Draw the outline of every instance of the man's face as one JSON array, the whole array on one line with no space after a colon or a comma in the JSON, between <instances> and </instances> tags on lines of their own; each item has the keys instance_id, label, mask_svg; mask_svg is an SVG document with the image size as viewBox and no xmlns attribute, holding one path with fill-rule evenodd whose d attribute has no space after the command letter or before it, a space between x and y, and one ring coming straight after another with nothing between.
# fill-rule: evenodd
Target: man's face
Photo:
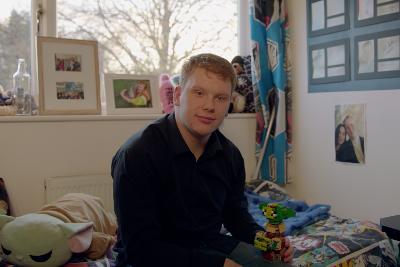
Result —
<instances>
[{"instance_id":1,"label":"man's face","mask_svg":"<svg viewBox=\"0 0 400 267\"><path fill-rule=\"evenodd\" d=\"M345 120L344 124L346 131L350 138L353 139L354 137L354 125L353 121L351 117L349 117Z\"/></svg>"},{"instance_id":2,"label":"man's face","mask_svg":"<svg viewBox=\"0 0 400 267\"><path fill-rule=\"evenodd\" d=\"M217 75L202 68L197 68L189 77L183 88L178 86L174 92L174 96L176 108L176 113L178 121L184 125L183 130L187 133L198 139L208 138L212 132L216 130L222 123L228 111L231 94L231 82L223 80Z\"/></svg>"}]
</instances>

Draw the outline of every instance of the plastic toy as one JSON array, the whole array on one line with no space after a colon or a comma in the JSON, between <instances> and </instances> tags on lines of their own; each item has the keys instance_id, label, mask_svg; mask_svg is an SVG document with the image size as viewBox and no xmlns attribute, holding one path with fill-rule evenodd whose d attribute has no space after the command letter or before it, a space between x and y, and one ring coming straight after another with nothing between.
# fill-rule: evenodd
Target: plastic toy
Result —
<instances>
[{"instance_id":1,"label":"plastic toy","mask_svg":"<svg viewBox=\"0 0 400 267\"><path fill-rule=\"evenodd\" d=\"M260 209L262 210L264 215L268 220L265 226L265 232L260 231L256 235L254 243L255 247L263 251L263 256L266 260L271 261L278 261L282 260L282 251L285 246L285 240L284 236L285 226L283 220L296 215L295 211L282 205L278 203L270 203L268 204L264 203L260 205Z\"/></svg>"}]
</instances>

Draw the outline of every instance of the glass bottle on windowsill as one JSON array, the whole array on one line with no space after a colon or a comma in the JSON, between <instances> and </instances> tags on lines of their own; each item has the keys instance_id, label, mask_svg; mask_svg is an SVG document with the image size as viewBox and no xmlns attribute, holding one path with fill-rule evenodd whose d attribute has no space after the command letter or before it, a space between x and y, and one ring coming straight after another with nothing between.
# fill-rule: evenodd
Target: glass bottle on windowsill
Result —
<instances>
[{"instance_id":1,"label":"glass bottle on windowsill","mask_svg":"<svg viewBox=\"0 0 400 267\"><path fill-rule=\"evenodd\" d=\"M13 91L14 103L16 107L16 115L32 115L32 101L31 82L31 78L28 72L27 73L27 68L26 63L24 59L20 58L18 61L18 67L16 71L13 76Z\"/></svg>"}]
</instances>

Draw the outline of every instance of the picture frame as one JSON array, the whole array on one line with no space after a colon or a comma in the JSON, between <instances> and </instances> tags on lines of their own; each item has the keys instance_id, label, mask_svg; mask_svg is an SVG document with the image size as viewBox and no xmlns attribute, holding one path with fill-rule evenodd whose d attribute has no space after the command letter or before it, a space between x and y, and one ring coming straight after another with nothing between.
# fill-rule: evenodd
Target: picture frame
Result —
<instances>
[{"instance_id":1,"label":"picture frame","mask_svg":"<svg viewBox=\"0 0 400 267\"><path fill-rule=\"evenodd\" d=\"M106 98L107 114L125 114L161 114L161 106L158 93L159 87L158 77L154 75L143 75L123 74L105 73L104 75Z\"/></svg>"},{"instance_id":2,"label":"picture frame","mask_svg":"<svg viewBox=\"0 0 400 267\"><path fill-rule=\"evenodd\" d=\"M354 38L355 44L354 63L355 61L354 76L356 80L380 79L389 78L396 78L400 77L400 29L385 31L369 34L357 36Z\"/></svg>"},{"instance_id":3,"label":"picture frame","mask_svg":"<svg viewBox=\"0 0 400 267\"><path fill-rule=\"evenodd\" d=\"M101 113L100 96L100 85L98 55L98 42L94 40L84 40L49 37L37 36L37 43L38 79L39 95L39 115L88 115Z\"/></svg>"},{"instance_id":4,"label":"picture frame","mask_svg":"<svg viewBox=\"0 0 400 267\"><path fill-rule=\"evenodd\" d=\"M355 1L354 14L354 24L356 27L360 27L387 22L398 20L400 17L400 0L394 0L390 1L386 0L359 0Z\"/></svg>"},{"instance_id":5,"label":"picture frame","mask_svg":"<svg viewBox=\"0 0 400 267\"><path fill-rule=\"evenodd\" d=\"M348 38L333 41L309 46L308 58L309 76L309 83L313 84L334 83L346 81L350 80L350 51L349 53L350 42Z\"/></svg>"},{"instance_id":6,"label":"picture frame","mask_svg":"<svg viewBox=\"0 0 400 267\"><path fill-rule=\"evenodd\" d=\"M349 13L349 0L307 0L307 19L308 37L314 37L333 33L348 30L350 26Z\"/></svg>"}]
</instances>

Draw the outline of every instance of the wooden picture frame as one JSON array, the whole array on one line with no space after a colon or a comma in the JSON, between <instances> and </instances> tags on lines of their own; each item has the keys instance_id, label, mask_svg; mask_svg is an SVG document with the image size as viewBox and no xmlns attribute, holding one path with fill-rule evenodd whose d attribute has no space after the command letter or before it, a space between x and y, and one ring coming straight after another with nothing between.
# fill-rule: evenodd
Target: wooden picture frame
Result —
<instances>
[{"instance_id":1,"label":"wooden picture frame","mask_svg":"<svg viewBox=\"0 0 400 267\"><path fill-rule=\"evenodd\" d=\"M105 81L106 98L107 114L161 114L161 106L159 98L159 86L158 77L154 75L141 75L121 74L105 73L104 77Z\"/></svg>"},{"instance_id":2,"label":"wooden picture frame","mask_svg":"<svg viewBox=\"0 0 400 267\"><path fill-rule=\"evenodd\" d=\"M37 36L37 43L38 76L39 98L39 115L80 115L101 114L100 95L100 85L98 55L98 45L97 41L91 40L82 40Z\"/></svg>"}]
</instances>

